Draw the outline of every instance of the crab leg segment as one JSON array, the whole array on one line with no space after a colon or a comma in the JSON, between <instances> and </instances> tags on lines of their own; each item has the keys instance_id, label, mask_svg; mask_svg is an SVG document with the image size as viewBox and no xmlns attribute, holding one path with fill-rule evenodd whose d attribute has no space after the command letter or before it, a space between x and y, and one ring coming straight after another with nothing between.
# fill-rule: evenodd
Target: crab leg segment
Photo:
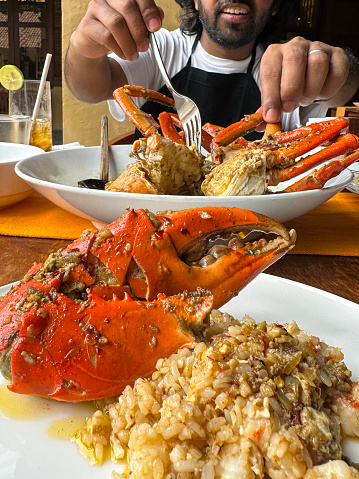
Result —
<instances>
[{"instance_id":1,"label":"crab leg segment","mask_svg":"<svg viewBox=\"0 0 359 479\"><path fill-rule=\"evenodd\" d=\"M212 141L217 137L219 133L223 131L226 128L217 125L209 124L211 123L206 123L202 128L202 134L207 134L206 138L211 138ZM234 144L241 145L239 146L245 147L248 145L248 141L243 137L240 136L230 144ZM209 143L207 139L206 144L208 146L210 146L210 141Z\"/></svg>"},{"instance_id":2,"label":"crab leg segment","mask_svg":"<svg viewBox=\"0 0 359 479\"><path fill-rule=\"evenodd\" d=\"M297 128L297 129L290 131L278 133L275 135L275 139L277 142L282 144L303 138L309 136L314 135L318 132L322 132L328 128L330 129L334 128L338 133L343 129L348 127L348 122L344 117L339 117L333 120L327 120L320 122Z\"/></svg>"},{"instance_id":3,"label":"crab leg segment","mask_svg":"<svg viewBox=\"0 0 359 479\"><path fill-rule=\"evenodd\" d=\"M303 158L292 166L284 169L274 169L267 170L268 186L274 186L281 182L289 180L328 160L332 159L344 154L352 151L359 147L359 138L351 133L346 135L340 135L332 144L316 153Z\"/></svg>"},{"instance_id":4,"label":"crab leg segment","mask_svg":"<svg viewBox=\"0 0 359 479\"><path fill-rule=\"evenodd\" d=\"M247 115L241 120L231 125L224 129L216 136L215 141L217 147L225 147L231 143L239 137L247 134L254 130L263 120L263 116L259 111L251 115Z\"/></svg>"},{"instance_id":5,"label":"crab leg segment","mask_svg":"<svg viewBox=\"0 0 359 479\"><path fill-rule=\"evenodd\" d=\"M169 139L176 143L184 145L186 144L185 138L180 134L176 128L177 125L182 129L182 125L179 120L178 115L174 114L165 111L160 113L158 118L162 133L164 137Z\"/></svg>"},{"instance_id":6,"label":"crab leg segment","mask_svg":"<svg viewBox=\"0 0 359 479\"><path fill-rule=\"evenodd\" d=\"M170 355L180 347L187 346L194 346L196 334L200 334L205 325L204 321L212 306L212 297L205 292L191 294L169 297L160 294L158 299L150 303L135 301L128 296L123 300L114 297L111 301L103 300L95 294L89 295L87 308L62 295L58 296L57 301L46 303L41 311L33 309L24 315L19 337L13 349L11 360L12 384L8 387L11 391L26 394L32 394L67 401L82 401L114 396L121 393L125 386L133 383L139 377L147 377L154 371L157 359Z\"/></svg>"},{"instance_id":7,"label":"crab leg segment","mask_svg":"<svg viewBox=\"0 0 359 479\"><path fill-rule=\"evenodd\" d=\"M307 190L319 189L323 187L325 183L339 174L346 168L359 159L359 149L353 153L340 160L335 160L329 163L318 170L315 170L309 175L290 186L285 189L284 192L306 191Z\"/></svg>"},{"instance_id":8,"label":"crab leg segment","mask_svg":"<svg viewBox=\"0 0 359 479\"><path fill-rule=\"evenodd\" d=\"M174 100L158 92L144 88L140 86L134 86L126 85L117 89L113 93L114 98L121 107L128 117L135 125L144 136L148 136L157 132L159 126L152 116L145 113L137 107L130 97L141 97L149 100L154 101L169 107L175 107Z\"/></svg>"}]
</instances>

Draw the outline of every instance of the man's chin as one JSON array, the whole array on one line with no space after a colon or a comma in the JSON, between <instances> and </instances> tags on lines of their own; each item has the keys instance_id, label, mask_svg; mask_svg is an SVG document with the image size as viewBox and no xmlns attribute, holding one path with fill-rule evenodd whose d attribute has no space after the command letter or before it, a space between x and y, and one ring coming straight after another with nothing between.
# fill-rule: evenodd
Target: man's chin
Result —
<instances>
[{"instance_id":1,"label":"man's chin","mask_svg":"<svg viewBox=\"0 0 359 479\"><path fill-rule=\"evenodd\" d=\"M252 31L248 31L248 28L244 29L242 25L226 22L225 21L226 25L220 27L218 23L216 28L212 30L206 29L208 36L217 44L222 47L227 49L232 50L245 46L252 42L256 38L254 33Z\"/></svg>"},{"instance_id":2,"label":"man's chin","mask_svg":"<svg viewBox=\"0 0 359 479\"><path fill-rule=\"evenodd\" d=\"M250 37L245 38L241 37L242 38L236 38L222 37L214 36L210 38L218 45L229 50L234 50L243 47L247 45L253 41L253 38L248 38Z\"/></svg>"}]
</instances>

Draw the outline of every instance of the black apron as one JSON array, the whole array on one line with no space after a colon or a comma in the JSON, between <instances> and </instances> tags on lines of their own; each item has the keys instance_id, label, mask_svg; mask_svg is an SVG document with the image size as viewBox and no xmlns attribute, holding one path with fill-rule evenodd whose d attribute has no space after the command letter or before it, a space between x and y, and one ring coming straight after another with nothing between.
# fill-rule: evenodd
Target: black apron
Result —
<instances>
[{"instance_id":1,"label":"black apron","mask_svg":"<svg viewBox=\"0 0 359 479\"><path fill-rule=\"evenodd\" d=\"M242 119L244 115L253 113L261 106L261 96L260 91L251 73L255 62L256 45L252 53L252 57L246 73L223 74L204 71L191 66L191 55L186 66L171 79L174 89L194 100L201 113L202 125L208 122L220 126L226 127ZM172 109L148 100L140 109L150 114L157 120L159 114L163 111L174 111ZM262 138L262 133L253 132L245 137L250 140ZM165 84L159 91L167 96L172 97ZM192 54L196 48L199 38L197 36L192 49ZM136 132L135 138L142 136Z\"/></svg>"}]
</instances>

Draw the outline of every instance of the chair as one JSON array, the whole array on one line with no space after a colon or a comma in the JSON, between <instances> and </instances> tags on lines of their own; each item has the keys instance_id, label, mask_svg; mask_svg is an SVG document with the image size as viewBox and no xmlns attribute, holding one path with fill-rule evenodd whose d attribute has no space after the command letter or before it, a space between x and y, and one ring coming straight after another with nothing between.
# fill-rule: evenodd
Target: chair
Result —
<instances>
[{"instance_id":1,"label":"chair","mask_svg":"<svg viewBox=\"0 0 359 479\"><path fill-rule=\"evenodd\" d=\"M354 107L345 106L341 107L337 107L336 110L335 116L340 117L345 117L348 119L349 123L349 132L355 134L355 135L359 135L359 107Z\"/></svg>"},{"instance_id":2,"label":"chair","mask_svg":"<svg viewBox=\"0 0 359 479\"><path fill-rule=\"evenodd\" d=\"M344 106L342 107L337 107L335 112L335 116L340 117L359 117L359 108L355 106L354 107Z\"/></svg>"}]
</instances>

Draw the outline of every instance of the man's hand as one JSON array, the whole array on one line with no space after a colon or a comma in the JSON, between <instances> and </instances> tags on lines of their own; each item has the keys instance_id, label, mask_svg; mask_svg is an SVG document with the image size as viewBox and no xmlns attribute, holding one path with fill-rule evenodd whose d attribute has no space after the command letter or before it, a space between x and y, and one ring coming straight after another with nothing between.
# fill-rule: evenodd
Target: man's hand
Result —
<instances>
[{"instance_id":1,"label":"man's hand","mask_svg":"<svg viewBox=\"0 0 359 479\"><path fill-rule=\"evenodd\" d=\"M71 46L85 58L99 58L111 51L123 59L134 60L138 59L138 52L145 52L149 47L148 31L154 32L161 28L164 15L163 10L155 4L153 0L91 0L85 15L71 37Z\"/></svg>"},{"instance_id":2,"label":"man's hand","mask_svg":"<svg viewBox=\"0 0 359 479\"><path fill-rule=\"evenodd\" d=\"M265 120L272 123L279 121L282 112L291 112L299 106L307 106L319 99L333 99L343 87L347 80L349 72L349 58L343 49L335 47L316 41L309 41L299 36L286 43L270 45L263 55L260 68L260 77L263 115Z\"/></svg>"}]
</instances>

